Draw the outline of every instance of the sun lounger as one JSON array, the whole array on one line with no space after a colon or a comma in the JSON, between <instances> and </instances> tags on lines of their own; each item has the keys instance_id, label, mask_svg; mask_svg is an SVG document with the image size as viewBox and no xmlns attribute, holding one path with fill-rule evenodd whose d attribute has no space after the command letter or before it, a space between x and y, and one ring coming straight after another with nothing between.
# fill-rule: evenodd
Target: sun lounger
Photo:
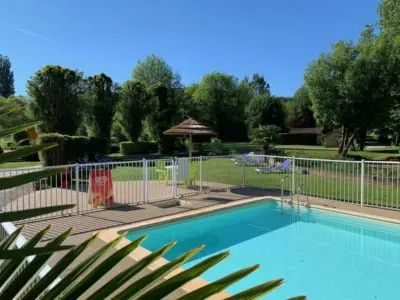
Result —
<instances>
[{"instance_id":1,"label":"sun lounger","mask_svg":"<svg viewBox=\"0 0 400 300\"><path fill-rule=\"evenodd\" d=\"M279 171L284 172L288 170L291 166L292 160L290 159L286 159L282 164L266 166L267 167L262 167L256 168L256 172L261 173L263 173L275 171Z\"/></svg>"}]
</instances>

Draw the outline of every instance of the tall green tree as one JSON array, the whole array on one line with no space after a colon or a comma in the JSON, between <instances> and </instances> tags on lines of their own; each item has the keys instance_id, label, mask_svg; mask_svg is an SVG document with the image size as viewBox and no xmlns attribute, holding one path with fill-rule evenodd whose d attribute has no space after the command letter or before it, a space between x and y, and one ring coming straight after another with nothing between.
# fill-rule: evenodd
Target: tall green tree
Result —
<instances>
[{"instance_id":1,"label":"tall green tree","mask_svg":"<svg viewBox=\"0 0 400 300\"><path fill-rule=\"evenodd\" d=\"M216 131L222 140L245 140L247 137L247 131L245 123L245 103L239 96L239 87L237 78L231 75L216 72L204 76L193 95L194 100L193 105L197 108L198 114L195 118L208 125Z\"/></svg>"},{"instance_id":2,"label":"tall green tree","mask_svg":"<svg viewBox=\"0 0 400 300\"><path fill-rule=\"evenodd\" d=\"M138 81L148 86L159 84L163 85L168 88L181 88L181 79L179 73L174 73L171 66L167 64L165 60L158 56L151 54L143 61L139 61L133 70L132 74L132 78L134 81Z\"/></svg>"},{"instance_id":3,"label":"tall green tree","mask_svg":"<svg viewBox=\"0 0 400 300\"><path fill-rule=\"evenodd\" d=\"M270 95L270 86L266 81L263 76L257 73L254 73L251 80L250 84L254 96L265 95L265 94Z\"/></svg>"},{"instance_id":4,"label":"tall green tree","mask_svg":"<svg viewBox=\"0 0 400 300\"><path fill-rule=\"evenodd\" d=\"M393 37L400 35L400 0L382 0L379 6L379 10L380 18L379 23L383 32Z\"/></svg>"},{"instance_id":5,"label":"tall green tree","mask_svg":"<svg viewBox=\"0 0 400 300\"><path fill-rule=\"evenodd\" d=\"M84 107L82 97L84 90L84 83L82 77L82 73L64 67L52 65L48 65L35 73L27 83L28 94L32 100L32 111L35 118L42 121L41 128L42 132L50 133L55 132L72 135L76 134L76 132L82 120Z\"/></svg>"},{"instance_id":6,"label":"tall green tree","mask_svg":"<svg viewBox=\"0 0 400 300\"><path fill-rule=\"evenodd\" d=\"M360 40L356 46L345 42L338 42L331 53L324 54L307 69L305 77L305 82L313 103L316 118L319 123L328 127L340 129L342 133L342 140L339 150L340 155L345 155L357 136L362 150L366 134L369 129L374 128L387 117L395 99L392 93L392 87L398 77L393 72L389 61L390 49L377 43L373 28L369 26L362 34Z\"/></svg>"},{"instance_id":7,"label":"tall green tree","mask_svg":"<svg viewBox=\"0 0 400 300\"><path fill-rule=\"evenodd\" d=\"M173 120L177 110L174 101L175 100L173 91L165 86L163 85L157 84L150 87L150 91L152 99L152 106L149 111L150 117L153 124L156 140L158 147L158 151L161 153L171 153L173 150L175 138L170 136L166 136L162 133L173 125Z\"/></svg>"},{"instance_id":8,"label":"tall green tree","mask_svg":"<svg viewBox=\"0 0 400 300\"><path fill-rule=\"evenodd\" d=\"M281 129L285 127L285 114L283 106L281 101L277 97L272 97L267 94L256 96L251 99L246 112L247 116L246 118L249 129L265 125L275 125L281 128Z\"/></svg>"},{"instance_id":9,"label":"tall green tree","mask_svg":"<svg viewBox=\"0 0 400 300\"><path fill-rule=\"evenodd\" d=\"M11 68L11 63L8 57L6 56L0 55L0 97L8 97L12 95L14 95L15 91L14 86L14 76L13 72Z\"/></svg>"},{"instance_id":10,"label":"tall green tree","mask_svg":"<svg viewBox=\"0 0 400 300\"><path fill-rule=\"evenodd\" d=\"M302 128L315 127L316 123L314 116L314 113L312 107L312 102L308 92L306 88L303 86L298 89L293 97L293 101L287 101L287 117L290 121L292 127L298 127Z\"/></svg>"},{"instance_id":11,"label":"tall green tree","mask_svg":"<svg viewBox=\"0 0 400 300\"><path fill-rule=\"evenodd\" d=\"M118 86L113 83L112 79L103 73L88 77L85 81L85 97L86 102L85 119L89 135L97 137L110 138L113 117L118 99Z\"/></svg>"},{"instance_id":12,"label":"tall green tree","mask_svg":"<svg viewBox=\"0 0 400 300\"><path fill-rule=\"evenodd\" d=\"M122 86L120 94L120 99L115 116L115 120L116 124L127 139L136 142L141 133L143 122L147 112L150 107L150 103L151 97L145 85L139 82L131 81L127 81Z\"/></svg>"}]
</instances>

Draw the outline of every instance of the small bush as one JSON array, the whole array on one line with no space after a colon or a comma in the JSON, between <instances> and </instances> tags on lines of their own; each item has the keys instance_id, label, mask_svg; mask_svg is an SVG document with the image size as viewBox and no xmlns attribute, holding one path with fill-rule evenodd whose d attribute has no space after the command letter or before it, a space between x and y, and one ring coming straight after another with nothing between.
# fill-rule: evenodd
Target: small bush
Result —
<instances>
[{"instance_id":1,"label":"small bush","mask_svg":"<svg viewBox=\"0 0 400 300\"><path fill-rule=\"evenodd\" d=\"M62 165L67 163L67 158L65 148L65 144L68 137L61 134L53 133L47 134L41 134L39 137L39 143L42 144L53 143L57 143L58 145L57 147L50 149L46 151L42 151L39 153L39 157L42 162L45 166Z\"/></svg>"},{"instance_id":2,"label":"small bush","mask_svg":"<svg viewBox=\"0 0 400 300\"><path fill-rule=\"evenodd\" d=\"M110 149L110 153L118 153L120 152L120 148L119 144L113 143L112 142Z\"/></svg>"},{"instance_id":3,"label":"small bush","mask_svg":"<svg viewBox=\"0 0 400 300\"><path fill-rule=\"evenodd\" d=\"M91 162L95 160L95 155L98 154L103 154L101 155L109 154L110 152L111 147L111 143L109 139L105 138L95 137L90 137L89 140L89 145L87 153L88 153L88 158Z\"/></svg>"},{"instance_id":4,"label":"small bush","mask_svg":"<svg viewBox=\"0 0 400 300\"><path fill-rule=\"evenodd\" d=\"M52 149L46 151L42 151L39 155L40 159L46 166L59 165L70 164L75 162L79 160L85 160L88 155L89 142L89 138L81 136L72 136L64 135L56 133L51 133L47 134L41 134L39 138L39 143L43 144L52 143L56 143L59 145Z\"/></svg>"},{"instance_id":5,"label":"small bush","mask_svg":"<svg viewBox=\"0 0 400 300\"><path fill-rule=\"evenodd\" d=\"M120 145L120 153L124 155L141 154L146 154L153 153L157 152L157 144L152 142L121 142Z\"/></svg>"},{"instance_id":6,"label":"small bush","mask_svg":"<svg viewBox=\"0 0 400 300\"><path fill-rule=\"evenodd\" d=\"M18 145L30 145L29 135L28 135L27 131L22 131L14 134L13 137L14 142Z\"/></svg>"}]
</instances>

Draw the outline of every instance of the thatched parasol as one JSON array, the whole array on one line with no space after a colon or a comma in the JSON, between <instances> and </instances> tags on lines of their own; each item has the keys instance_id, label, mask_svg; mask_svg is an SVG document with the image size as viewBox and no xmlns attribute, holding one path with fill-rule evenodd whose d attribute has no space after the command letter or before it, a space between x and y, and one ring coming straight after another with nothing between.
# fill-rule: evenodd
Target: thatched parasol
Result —
<instances>
[{"instance_id":1,"label":"thatched parasol","mask_svg":"<svg viewBox=\"0 0 400 300\"><path fill-rule=\"evenodd\" d=\"M191 118L188 118L179 124L163 132L164 135L187 136L189 136L189 157L193 156L192 155L192 135L216 135L216 133L208 127L204 125L201 124L195 120Z\"/></svg>"}]
</instances>

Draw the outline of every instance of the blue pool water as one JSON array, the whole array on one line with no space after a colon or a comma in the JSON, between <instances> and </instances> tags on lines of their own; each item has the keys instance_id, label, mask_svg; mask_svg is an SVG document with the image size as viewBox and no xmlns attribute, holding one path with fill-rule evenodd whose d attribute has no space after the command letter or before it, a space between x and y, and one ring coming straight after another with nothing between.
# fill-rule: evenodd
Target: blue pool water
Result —
<instances>
[{"instance_id":1,"label":"blue pool water","mask_svg":"<svg viewBox=\"0 0 400 300\"><path fill-rule=\"evenodd\" d=\"M243 267L259 263L262 267L246 278L226 290L232 294L271 279L284 277L286 284L267 296L266 299L284 299L298 295L307 295L309 299L337 300L342 299L366 300L371 299L400 299L400 226L316 210L299 209L285 206L282 211L280 204L273 201L265 201L259 203L141 230L129 232L127 237L132 240L145 234L150 236L142 245L150 250L155 250L164 244L174 240L179 242L165 257L169 260L203 243L207 247L184 267L190 267L205 258L222 251L229 250L231 255L221 263L201 276L208 281L213 281Z\"/></svg>"}]
</instances>

